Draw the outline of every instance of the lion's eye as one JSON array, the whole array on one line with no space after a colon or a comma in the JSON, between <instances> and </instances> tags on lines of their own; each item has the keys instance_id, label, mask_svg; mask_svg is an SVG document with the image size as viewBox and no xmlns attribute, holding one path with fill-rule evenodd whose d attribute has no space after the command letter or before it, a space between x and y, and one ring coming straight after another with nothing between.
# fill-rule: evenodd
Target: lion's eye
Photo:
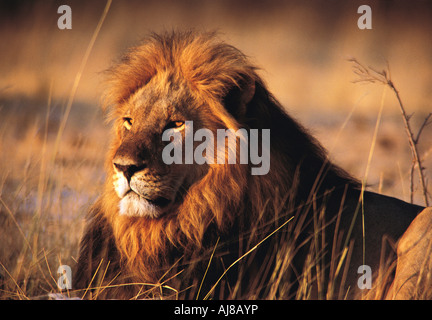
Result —
<instances>
[{"instance_id":1,"label":"lion's eye","mask_svg":"<svg viewBox=\"0 0 432 320\"><path fill-rule=\"evenodd\" d=\"M169 122L165 128L166 129L172 129L170 128L178 129L182 129L184 127L185 123L184 121L171 121L173 122Z\"/></svg>"},{"instance_id":2,"label":"lion's eye","mask_svg":"<svg viewBox=\"0 0 432 320\"><path fill-rule=\"evenodd\" d=\"M123 126L128 130L130 130L132 126L133 122L133 119L129 117L124 117L123 120Z\"/></svg>"}]
</instances>

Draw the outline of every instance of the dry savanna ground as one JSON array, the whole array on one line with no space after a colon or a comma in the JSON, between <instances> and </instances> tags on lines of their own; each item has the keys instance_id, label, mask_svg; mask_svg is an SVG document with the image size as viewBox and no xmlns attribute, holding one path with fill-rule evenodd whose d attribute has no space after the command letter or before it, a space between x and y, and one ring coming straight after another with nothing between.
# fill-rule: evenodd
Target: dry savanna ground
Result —
<instances>
[{"instance_id":1,"label":"dry savanna ground","mask_svg":"<svg viewBox=\"0 0 432 320\"><path fill-rule=\"evenodd\" d=\"M105 1L77 1L72 3L72 30L58 30L57 25L59 1L6 1L0 4L0 169L0 299L25 299L51 292L57 292L57 268L62 264L74 266L86 211L97 196L104 180L104 159L109 141L109 128L99 107L102 73L121 52L151 31L169 30L174 28L219 29L222 37L243 51L262 69L261 74L271 90L291 114L307 126L329 150L331 158L358 178L367 179L370 189L409 201L412 156L398 102L393 91L380 83L353 83L356 77L347 58L353 57L380 70L390 66L392 80L399 91L415 136L432 107L432 18L432 5L423 1L400 2L312 1L305 3L297 1L223 1L123 1L113 2L84 66L82 62L105 5ZM425 126L418 142L419 153L423 162L427 188L432 191L432 126ZM373 30L357 29L357 7L369 2L373 11ZM414 174L414 203L424 204L418 177Z\"/></svg>"}]
</instances>

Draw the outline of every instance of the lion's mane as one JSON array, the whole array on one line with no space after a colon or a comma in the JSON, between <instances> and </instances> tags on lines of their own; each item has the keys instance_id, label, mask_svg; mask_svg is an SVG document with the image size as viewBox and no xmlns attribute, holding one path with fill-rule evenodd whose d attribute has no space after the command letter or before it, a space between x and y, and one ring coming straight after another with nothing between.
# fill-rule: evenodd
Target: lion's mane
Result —
<instances>
[{"instance_id":1,"label":"lion's mane","mask_svg":"<svg viewBox=\"0 0 432 320\"><path fill-rule=\"evenodd\" d=\"M192 185L183 201L175 213L155 219L121 216L119 212L119 200L112 186L112 160L121 140L114 130L111 150L107 157L106 168L108 175L103 194L91 211L81 250L92 248L91 252L80 256L79 266L92 265L78 271L77 279L81 286L89 285L89 281L98 266L98 258L111 260L104 277L113 278L120 272L131 275L134 280L144 283L157 283L169 268L183 256L196 257L206 248L212 248L219 236L227 238L249 233L252 225L257 230L275 220L275 214L290 206L291 216L296 208L307 202L310 196L334 187L358 186L357 182L341 169L329 162L323 148L295 120L288 116L278 102L268 91L257 70L239 50L219 40L215 33L174 32L161 35L153 35L144 40L142 44L129 50L120 62L108 71L107 89L104 101L110 112L111 119L115 120L122 115L122 102L164 70L173 70L178 78L183 78L197 99L208 105L212 112L201 116L209 121L219 124L221 128L246 128L271 129L270 171L267 175L257 176L250 175L251 165L238 164L214 165L203 178ZM241 95L248 90L252 92L244 111L238 110ZM238 258L247 248L243 248L234 254ZM248 241L253 244L252 236Z\"/></svg>"}]
</instances>

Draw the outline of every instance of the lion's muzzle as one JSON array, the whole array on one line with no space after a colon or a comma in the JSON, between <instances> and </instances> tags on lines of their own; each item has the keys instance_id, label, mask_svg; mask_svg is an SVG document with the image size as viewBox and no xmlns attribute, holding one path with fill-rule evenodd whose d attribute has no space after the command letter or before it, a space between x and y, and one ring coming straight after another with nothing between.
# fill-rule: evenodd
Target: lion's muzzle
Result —
<instances>
[{"instance_id":1,"label":"lion's muzzle","mask_svg":"<svg viewBox=\"0 0 432 320\"><path fill-rule=\"evenodd\" d=\"M119 207L121 215L145 217L155 218L166 212L174 201L177 190L171 186L166 176L158 174L149 168L143 163L139 164L135 163L129 159L122 157L115 157L113 163L114 174L113 177L113 184L116 192L120 199Z\"/></svg>"}]
</instances>

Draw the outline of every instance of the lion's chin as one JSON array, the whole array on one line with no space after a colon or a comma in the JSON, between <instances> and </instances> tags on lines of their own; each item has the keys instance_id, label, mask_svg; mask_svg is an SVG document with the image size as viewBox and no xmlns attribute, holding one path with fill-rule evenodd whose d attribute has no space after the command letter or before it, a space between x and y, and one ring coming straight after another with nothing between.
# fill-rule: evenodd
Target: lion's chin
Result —
<instances>
[{"instance_id":1,"label":"lion's chin","mask_svg":"<svg viewBox=\"0 0 432 320\"><path fill-rule=\"evenodd\" d=\"M137 217L158 218L169 209L171 202L167 199L161 198L154 201L149 200L142 197L133 192L130 192L121 199L119 204L120 214L121 215L133 217Z\"/></svg>"}]
</instances>

